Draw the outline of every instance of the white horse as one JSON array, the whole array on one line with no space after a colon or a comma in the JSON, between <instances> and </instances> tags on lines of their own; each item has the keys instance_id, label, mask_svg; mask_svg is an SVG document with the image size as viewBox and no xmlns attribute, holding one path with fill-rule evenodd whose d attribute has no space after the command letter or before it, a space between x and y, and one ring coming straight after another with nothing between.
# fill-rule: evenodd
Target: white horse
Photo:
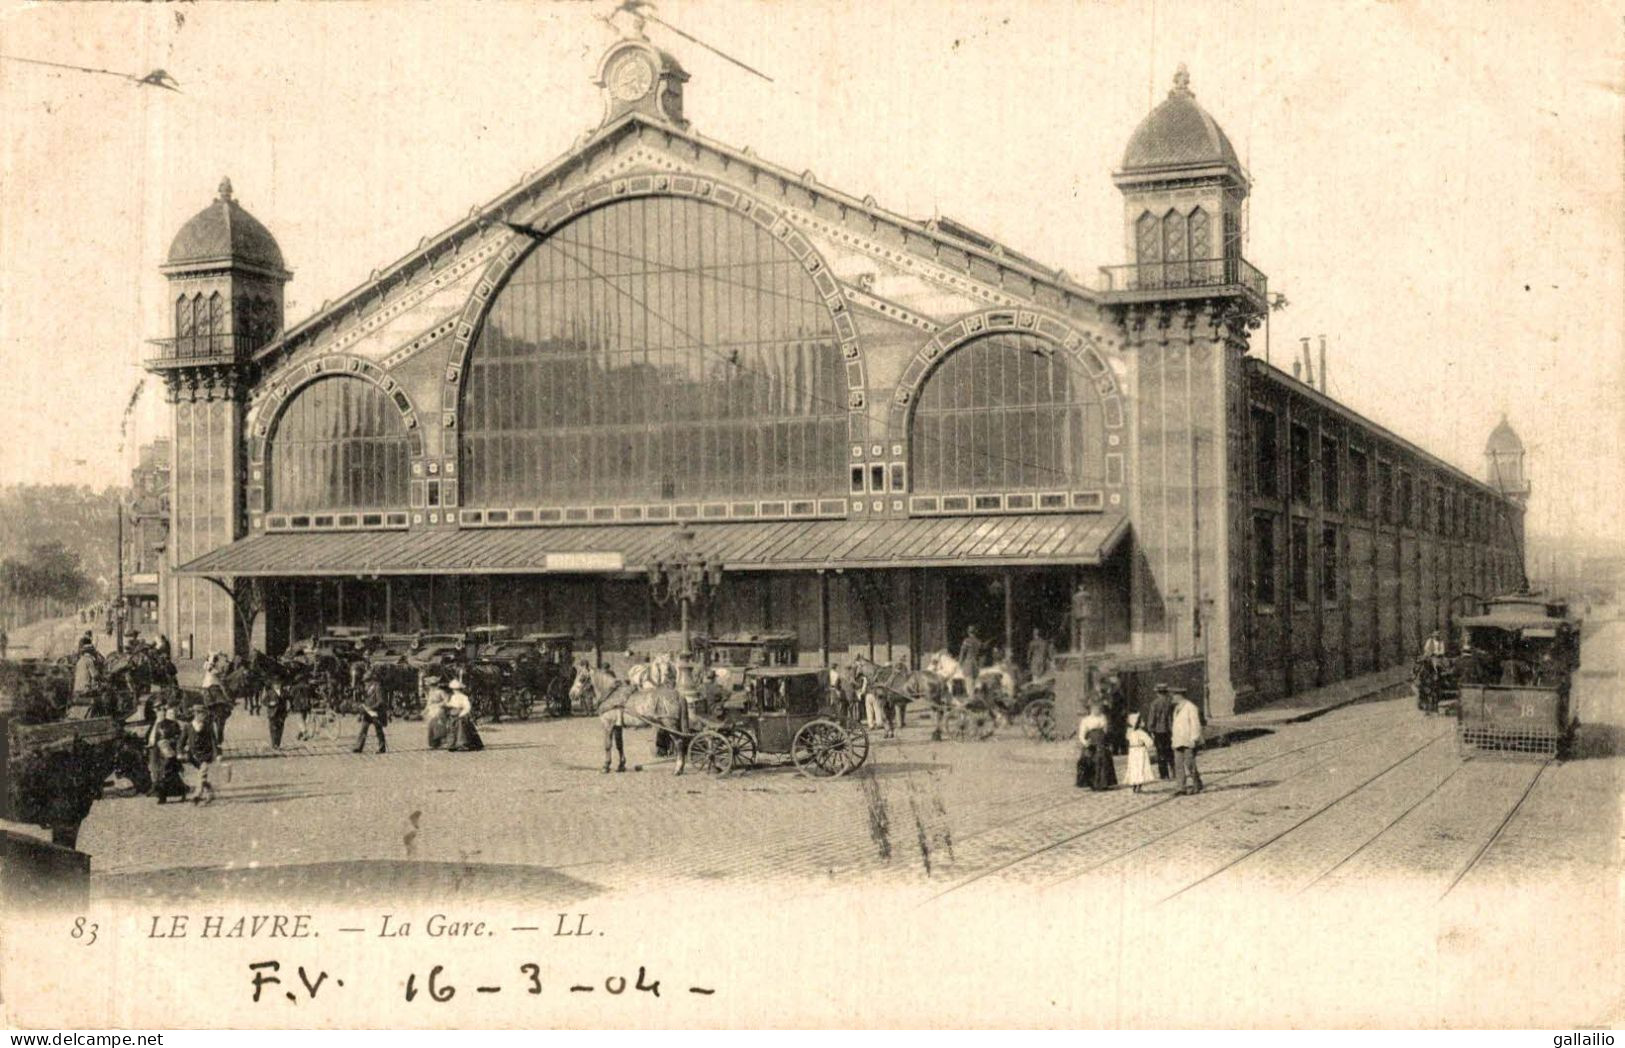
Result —
<instances>
[{"instance_id":1,"label":"white horse","mask_svg":"<svg viewBox=\"0 0 1625 1048\"><path fill-rule=\"evenodd\" d=\"M934 675L943 681L947 694L951 696L957 694L970 697L970 683L962 665L946 650L940 650L928 656L923 665L923 670Z\"/></svg>"},{"instance_id":2,"label":"white horse","mask_svg":"<svg viewBox=\"0 0 1625 1048\"><path fill-rule=\"evenodd\" d=\"M991 695L997 688L1008 698L1013 698L1016 694L1018 679L1018 671L1009 661L1002 661L980 669L976 682L976 690Z\"/></svg>"},{"instance_id":3,"label":"white horse","mask_svg":"<svg viewBox=\"0 0 1625 1048\"><path fill-rule=\"evenodd\" d=\"M641 690L648 690L665 685L674 685L676 681L675 661L670 654L662 653L653 656L646 662L634 664L627 670L626 679L632 686Z\"/></svg>"}]
</instances>

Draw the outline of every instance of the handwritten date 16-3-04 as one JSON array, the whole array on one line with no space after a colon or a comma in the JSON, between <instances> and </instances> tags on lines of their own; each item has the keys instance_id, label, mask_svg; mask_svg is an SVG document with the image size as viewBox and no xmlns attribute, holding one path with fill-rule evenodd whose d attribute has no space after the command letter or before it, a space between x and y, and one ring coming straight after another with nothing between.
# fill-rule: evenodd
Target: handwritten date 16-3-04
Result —
<instances>
[{"instance_id":1,"label":"handwritten date 16-3-04","mask_svg":"<svg viewBox=\"0 0 1625 1048\"><path fill-rule=\"evenodd\" d=\"M542 968L537 963L524 963L517 968L517 980L505 983L499 980L461 987L443 965L434 965L420 978L420 972L409 972L404 981L404 1000L409 1003L424 999L438 1003L448 1003L469 989L474 995L496 995L508 990L529 996L590 994L662 996L662 980L653 977L642 964L637 967L635 975L613 974L577 979L550 976L544 979ZM274 1000L279 996L293 1003L315 999L325 983L339 989L345 986L345 981L324 971L311 972L302 965L295 970L296 979L283 980L281 962L269 960L248 964L253 1001ZM712 996L717 992L714 988L694 985L684 988L689 995Z\"/></svg>"}]
</instances>

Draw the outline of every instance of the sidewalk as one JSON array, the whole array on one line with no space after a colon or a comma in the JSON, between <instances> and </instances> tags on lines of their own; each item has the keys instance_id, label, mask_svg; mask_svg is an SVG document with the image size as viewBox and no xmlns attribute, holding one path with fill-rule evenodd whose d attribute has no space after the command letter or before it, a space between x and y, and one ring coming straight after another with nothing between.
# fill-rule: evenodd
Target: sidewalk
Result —
<instances>
[{"instance_id":1,"label":"sidewalk","mask_svg":"<svg viewBox=\"0 0 1625 1048\"><path fill-rule=\"evenodd\" d=\"M1408 665L1400 665L1299 692L1258 708L1210 721L1205 730L1210 745L1227 746L1226 736L1240 735L1245 738L1288 724L1305 722L1346 706L1377 697L1409 681L1412 672Z\"/></svg>"}]
</instances>

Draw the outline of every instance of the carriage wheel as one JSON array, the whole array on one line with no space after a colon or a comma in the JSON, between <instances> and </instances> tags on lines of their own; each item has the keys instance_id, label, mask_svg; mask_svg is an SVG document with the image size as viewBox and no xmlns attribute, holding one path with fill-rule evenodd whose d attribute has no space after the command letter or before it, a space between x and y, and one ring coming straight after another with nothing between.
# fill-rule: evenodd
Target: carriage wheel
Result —
<instances>
[{"instance_id":1,"label":"carriage wheel","mask_svg":"<svg viewBox=\"0 0 1625 1048\"><path fill-rule=\"evenodd\" d=\"M716 776L726 775L731 771L734 763L733 747L729 740L717 731L707 730L699 733L689 741L687 749L687 760L701 770Z\"/></svg>"},{"instance_id":2,"label":"carriage wheel","mask_svg":"<svg viewBox=\"0 0 1625 1048\"><path fill-rule=\"evenodd\" d=\"M1021 716L1024 732L1030 737L1045 741L1054 741L1057 737L1055 727L1054 704L1052 699L1033 699L1023 708Z\"/></svg>"},{"instance_id":3,"label":"carriage wheel","mask_svg":"<svg viewBox=\"0 0 1625 1048\"><path fill-rule=\"evenodd\" d=\"M864 765L869 755L869 739L867 730L860 725L845 729L840 754L844 762L844 767L835 774L839 775L854 772Z\"/></svg>"},{"instance_id":4,"label":"carriage wheel","mask_svg":"<svg viewBox=\"0 0 1625 1048\"><path fill-rule=\"evenodd\" d=\"M996 730L996 719L994 711L987 709L983 709L972 712L970 727L974 738L978 741L985 741L992 738Z\"/></svg>"},{"instance_id":5,"label":"carriage wheel","mask_svg":"<svg viewBox=\"0 0 1625 1048\"><path fill-rule=\"evenodd\" d=\"M861 765L866 759L868 751L867 732L847 730L831 719L819 719L806 724L797 732L792 744L791 756L798 770L811 777L831 777L845 774Z\"/></svg>"},{"instance_id":6,"label":"carriage wheel","mask_svg":"<svg viewBox=\"0 0 1625 1048\"><path fill-rule=\"evenodd\" d=\"M837 774L836 767L830 760L829 753L831 747L838 744L837 736L841 729L834 722L820 719L808 722L797 731L792 741L791 752L792 761L801 773L810 777L827 777Z\"/></svg>"},{"instance_id":7,"label":"carriage wheel","mask_svg":"<svg viewBox=\"0 0 1625 1048\"><path fill-rule=\"evenodd\" d=\"M513 715L520 719L529 719L532 715L536 699L535 690L527 686L516 689L514 697Z\"/></svg>"},{"instance_id":8,"label":"carriage wheel","mask_svg":"<svg viewBox=\"0 0 1625 1048\"><path fill-rule=\"evenodd\" d=\"M721 733L732 745L735 766L749 768L755 765L758 751L756 741L749 731L742 728L724 728Z\"/></svg>"}]
</instances>

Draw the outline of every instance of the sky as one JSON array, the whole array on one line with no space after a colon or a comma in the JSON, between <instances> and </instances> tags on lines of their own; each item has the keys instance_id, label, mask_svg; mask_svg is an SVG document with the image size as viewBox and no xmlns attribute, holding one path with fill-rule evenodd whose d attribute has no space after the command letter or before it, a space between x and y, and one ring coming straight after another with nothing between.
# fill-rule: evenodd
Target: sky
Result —
<instances>
[{"instance_id":1,"label":"sky","mask_svg":"<svg viewBox=\"0 0 1625 1048\"><path fill-rule=\"evenodd\" d=\"M1301 336L1328 337L1332 395L1398 433L1479 476L1484 440L1504 411L1529 448L1532 530L1614 536L1625 505L1625 27L1599 3L1345 2L976 2L666 2L662 18L769 74L767 83L655 24L648 33L687 67L686 112L696 131L907 215L947 215L1086 281L1123 257L1122 202L1110 179L1130 134L1186 62L1197 99L1227 131L1253 178L1246 253L1290 304L1270 321L1268 353L1285 367ZM564 152L602 118L595 64L616 33L600 20L612 3L374 3L0 5L0 53L133 73L167 69L181 92L0 59L0 482L116 483L128 474L138 444L162 433L167 408L150 380L126 420L145 340L169 334L160 266L172 236L229 174L238 201L273 231L292 270L287 320L298 321Z\"/></svg>"}]
</instances>

